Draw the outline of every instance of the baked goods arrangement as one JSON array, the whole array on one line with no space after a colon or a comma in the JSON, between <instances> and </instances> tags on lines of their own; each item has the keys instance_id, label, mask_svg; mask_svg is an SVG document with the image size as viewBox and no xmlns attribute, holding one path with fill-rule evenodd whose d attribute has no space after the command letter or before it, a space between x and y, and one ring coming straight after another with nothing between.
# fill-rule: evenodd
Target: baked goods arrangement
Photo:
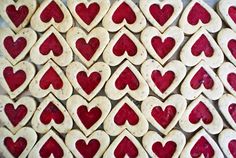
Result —
<instances>
[{"instance_id":1,"label":"baked goods arrangement","mask_svg":"<svg viewBox=\"0 0 236 158\"><path fill-rule=\"evenodd\" d=\"M0 158L74 158L128 158L179 158L196 158L200 157L211 158L236 158L236 0L219 0L214 6L203 0L190 0L186 1L178 0L141 0L137 1L127 0L41 0L0 0L0 21L1 25L0 32Z\"/></svg>"}]
</instances>

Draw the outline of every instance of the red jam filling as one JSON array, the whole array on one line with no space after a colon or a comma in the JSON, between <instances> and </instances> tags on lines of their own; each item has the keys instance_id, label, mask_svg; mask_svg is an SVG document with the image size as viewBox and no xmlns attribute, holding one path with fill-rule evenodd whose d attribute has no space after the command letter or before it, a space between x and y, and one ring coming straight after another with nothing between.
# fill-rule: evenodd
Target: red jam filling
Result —
<instances>
[{"instance_id":1,"label":"red jam filling","mask_svg":"<svg viewBox=\"0 0 236 158\"><path fill-rule=\"evenodd\" d=\"M235 92L236 90L236 74L234 73L230 73L229 75L228 73L227 80L228 82Z\"/></svg>"},{"instance_id":2,"label":"red jam filling","mask_svg":"<svg viewBox=\"0 0 236 158\"><path fill-rule=\"evenodd\" d=\"M236 140L231 140L228 145L228 146L230 152L234 158L236 157Z\"/></svg>"},{"instance_id":3,"label":"red jam filling","mask_svg":"<svg viewBox=\"0 0 236 158\"><path fill-rule=\"evenodd\" d=\"M18 8L18 11L14 5L10 5L6 8L6 12L10 19L13 23L15 26L16 27L20 26L27 16L29 12L28 8L26 7L28 6L23 5Z\"/></svg>"},{"instance_id":4,"label":"red jam filling","mask_svg":"<svg viewBox=\"0 0 236 158\"><path fill-rule=\"evenodd\" d=\"M231 39L228 43L228 48L233 56L235 59L236 57L236 40L235 39Z\"/></svg>"},{"instance_id":5,"label":"red jam filling","mask_svg":"<svg viewBox=\"0 0 236 158\"><path fill-rule=\"evenodd\" d=\"M88 144L85 144L87 143L83 140L81 139L77 141L75 145L76 147L76 148L83 157L84 158L93 158L99 149L100 147L100 142L98 140L94 139L90 140Z\"/></svg>"},{"instance_id":6,"label":"red jam filling","mask_svg":"<svg viewBox=\"0 0 236 158\"><path fill-rule=\"evenodd\" d=\"M209 41L205 35L201 35L200 37L194 44L191 48L191 51L194 56L198 56L203 52L204 52L206 57L210 57L213 56L214 50L211 45Z\"/></svg>"},{"instance_id":7,"label":"red jam filling","mask_svg":"<svg viewBox=\"0 0 236 158\"><path fill-rule=\"evenodd\" d=\"M152 151L156 154L158 158L172 158L172 157L174 154L176 150L177 145L176 144L176 143L172 141L167 141L169 142L165 142L167 143L163 146L161 142L157 142L152 145Z\"/></svg>"},{"instance_id":8,"label":"red jam filling","mask_svg":"<svg viewBox=\"0 0 236 158\"><path fill-rule=\"evenodd\" d=\"M235 6L231 6L230 8L229 6L228 13L229 15L234 22L235 24L236 22L236 7Z\"/></svg>"},{"instance_id":9,"label":"red jam filling","mask_svg":"<svg viewBox=\"0 0 236 158\"><path fill-rule=\"evenodd\" d=\"M235 123L236 123L236 104L231 104L228 108L228 110L231 116Z\"/></svg>"},{"instance_id":10,"label":"red jam filling","mask_svg":"<svg viewBox=\"0 0 236 158\"><path fill-rule=\"evenodd\" d=\"M22 153L25 149L27 145L27 142L25 138L21 137L19 137L15 142L11 139L13 138L7 137L4 140L4 144L8 150L12 155L13 156L16 158L18 158Z\"/></svg>"}]
</instances>

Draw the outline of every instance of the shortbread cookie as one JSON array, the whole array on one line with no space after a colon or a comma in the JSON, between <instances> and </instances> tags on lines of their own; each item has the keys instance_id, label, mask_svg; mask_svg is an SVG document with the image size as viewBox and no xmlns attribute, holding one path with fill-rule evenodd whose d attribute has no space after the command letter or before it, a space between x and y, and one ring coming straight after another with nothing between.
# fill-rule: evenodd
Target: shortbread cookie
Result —
<instances>
[{"instance_id":1,"label":"shortbread cookie","mask_svg":"<svg viewBox=\"0 0 236 158\"><path fill-rule=\"evenodd\" d=\"M115 32L117 31L124 26L125 26L130 30L135 33L140 32L144 29L147 23L145 18L144 16L136 4L131 0L120 0L114 2L107 13L104 17L102 23L103 25L107 30L111 32Z\"/></svg>"},{"instance_id":2,"label":"shortbread cookie","mask_svg":"<svg viewBox=\"0 0 236 158\"><path fill-rule=\"evenodd\" d=\"M144 135L148 130L149 125L146 119L142 113L139 109L128 97L124 97L121 101L118 102L112 110L107 117L104 122L104 129L109 135L114 136L118 135L125 129L126 129L133 135L137 137L140 137Z\"/></svg>"},{"instance_id":3,"label":"shortbread cookie","mask_svg":"<svg viewBox=\"0 0 236 158\"><path fill-rule=\"evenodd\" d=\"M81 26L86 30L89 32L90 31L100 22L109 9L110 7L110 0L67 0L67 5L71 12L73 16L80 25Z\"/></svg>"},{"instance_id":4,"label":"shortbread cookie","mask_svg":"<svg viewBox=\"0 0 236 158\"><path fill-rule=\"evenodd\" d=\"M107 46L103 53L103 60L108 64L111 66L115 66L120 64L123 60L128 59L131 63L135 65L139 65L143 63L147 57L147 53L146 50L139 40L137 39L135 35L130 32L129 30L124 27L115 34Z\"/></svg>"},{"instance_id":5,"label":"shortbread cookie","mask_svg":"<svg viewBox=\"0 0 236 158\"><path fill-rule=\"evenodd\" d=\"M30 53L30 57L31 59L34 63L39 65L44 64L50 59L51 59L61 66L66 66L73 61L73 53L71 49L64 38L63 37L52 25L38 40L32 48Z\"/></svg>"}]
</instances>

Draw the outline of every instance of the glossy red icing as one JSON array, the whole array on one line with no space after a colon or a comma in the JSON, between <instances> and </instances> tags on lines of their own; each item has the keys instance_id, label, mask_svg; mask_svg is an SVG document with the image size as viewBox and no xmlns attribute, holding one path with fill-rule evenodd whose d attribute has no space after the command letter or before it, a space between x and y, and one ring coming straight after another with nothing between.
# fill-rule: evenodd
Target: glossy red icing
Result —
<instances>
[{"instance_id":1,"label":"glossy red icing","mask_svg":"<svg viewBox=\"0 0 236 158\"><path fill-rule=\"evenodd\" d=\"M4 110L5 113L8 118L12 124L13 126L17 126L20 121L26 116L28 110L27 109L24 104L23 106L22 104L20 105L16 108L14 108L13 104L9 103L5 105Z\"/></svg>"},{"instance_id":2,"label":"glossy red icing","mask_svg":"<svg viewBox=\"0 0 236 158\"><path fill-rule=\"evenodd\" d=\"M173 6L169 4L164 5L161 9L160 6L161 5L156 4L152 4L149 9L149 11L155 20L162 26L166 23L173 14L174 10Z\"/></svg>"},{"instance_id":3,"label":"glossy red icing","mask_svg":"<svg viewBox=\"0 0 236 158\"><path fill-rule=\"evenodd\" d=\"M235 39L231 39L228 43L228 47L231 53L236 60L236 40Z\"/></svg>"},{"instance_id":4,"label":"glossy red icing","mask_svg":"<svg viewBox=\"0 0 236 158\"><path fill-rule=\"evenodd\" d=\"M94 139L90 140L87 145L86 142L83 140L81 139L77 141L75 145L76 147L76 148L83 157L84 158L93 158L95 154L96 154L100 147L100 142L98 140Z\"/></svg>"},{"instance_id":5,"label":"glossy red icing","mask_svg":"<svg viewBox=\"0 0 236 158\"><path fill-rule=\"evenodd\" d=\"M234 158L236 157L236 140L231 140L228 145L228 146L230 152Z\"/></svg>"},{"instance_id":6,"label":"glossy red icing","mask_svg":"<svg viewBox=\"0 0 236 158\"><path fill-rule=\"evenodd\" d=\"M45 8L40 15L40 19L44 22L46 23L48 22L53 18L56 23L59 23L63 21L64 17L64 15L60 7L55 1L51 1Z\"/></svg>"},{"instance_id":7,"label":"glossy red icing","mask_svg":"<svg viewBox=\"0 0 236 158\"><path fill-rule=\"evenodd\" d=\"M45 90L49 88L50 85L52 85L54 89L58 90L62 88L63 86L63 82L59 75L54 69L53 67L50 67L45 73L42 77L39 82L40 87Z\"/></svg>"},{"instance_id":8,"label":"glossy red icing","mask_svg":"<svg viewBox=\"0 0 236 158\"><path fill-rule=\"evenodd\" d=\"M129 5L125 2L121 3L120 5L115 11L112 16L112 19L114 23L118 24L123 22L123 20L127 20L125 21L129 24L131 24L135 23L136 19L136 17L135 13Z\"/></svg>"},{"instance_id":9,"label":"glossy red icing","mask_svg":"<svg viewBox=\"0 0 236 158\"><path fill-rule=\"evenodd\" d=\"M22 85L26 79L26 75L24 71L23 70L19 70L14 72L12 67L7 67L3 70L3 74L4 78L6 81L11 91L14 91Z\"/></svg>"},{"instance_id":10,"label":"glossy red icing","mask_svg":"<svg viewBox=\"0 0 236 158\"><path fill-rule=\"evenodd\" d=\"M156 106L152 109L151 114L154 119L164 128L166 128L171 122L175 116L176 114L176 110L174 106L170 105L168 105L164 110L163 112L163 110L160 106Z\"/></svg>"},{"instance_id":11,"label":"glossy red icing","mask_svg":"<svg viewBox=\"0 0 236 158\"><path fill-rule=\"evenodd\" d=\"M231 104L228 108L228 110L231 116L235 123L236 123L236 104Z\"/></svg>"},{"instance_id":12,"label":"glossy red icing","mask_svg":"<svg viewBox=\"0 0 236 158\"><path fill-rule=\"evenodd\" d=\"M23 51L27 44L27 42L25 38L23 37L19 37L15 42L12 36L8 36L4 39L3 43L5 48L11 57L14 59Z\"/></svg>"},{"instance_id":13,"label":"glossy red icing","mask_svg":"<svg viewBox=\"0 0 236 158\"><path fill-rule=\"evenodd\" d=\"M51 50L53 54L53 55L57 57L58 56L60 56L63 52L63 48L60 42L57 37L56 37L54 33L51 34L51 35L46 38L39 48L39 50L42 55L46 55L50 53Z\"/></svg>"},{"instance_id":14,"label":"glossy red icing","mask_svg":"<svg viewBox=\"0 0 236 158\"><path fill-rule=\"evenodd\" d=\"M132 56L136 55L137 51L137 48L134 42L125 34L123 34L116 43L113 48L113 53L117 56L122 56L125 52L130 56Z\"/></svg>"},{"instance_id":15,"label":"glossy red icing","mask_svg":"<svg viewBox=\"0 0 236 158\"><path fill-rule=\"evenodd\" d=\"M129 138L125 136L117 146L115 150L114 149L114 154L116 158L124 158L126 154L129 158L136 158L138 155L138 150L136 146L134 144Z\"/></svg>"},{"instance_id":16,"label":"glossy red icing","mask_svg":"<svg viewBox=\"0 0 236 158\"><path fill-rule=\"evenodd\" d=\"M4 144L8 150L12 155L13 156L16 158L18 158L22 153L25 149L27 145L27 142L25 138L21 137L20 137L14 142L12 138L8 137L7 136L4 140Z\"/></svg>"},{"instance_id":17,"label":"glossy red icing","mask_svg":"<svg viewBox=\"0 0 236 158\"><path fill-rule=\"evenodd\" d=\"M158 36L156 36L152 38L151 42L152 46L159 57L162 59L167 56L170 51L174 48L175 44L175 40L173 38L169 37L167 37L164 41Z\"/></svg>"},{"instance_id":18,"label":"glossy red icing","mask_svg":"<svg viewBox=\"0 0 236 158\"><path fill-rule=\"evenodd\" d=\"M87 107L83 105L84 106L80 106L77 110L77 114L84 126L88 129L91 127L98 121L102 114L102 111L97 107L95 107L91 108L88 112L88 108Z\"/></svg>"},{"instance_id":19,"label":"glossy red icing","mask_svg":"<svg viewBox=\"0 0 236 158\"><path fill-rule=\"evenodd\" d=\"M205 35L201 35L199 39L195 42L191 48L191 51L194 56L198 56L203 52L204 52L206 57L210 57L213 56L214 50L211 45L209 41Z\"/></svg>"},{"instance_id":20,"label":"glossy red icing","mask_svg":"<svg viewBox=\"0 0 236 158\"><path fill-rule=\"evenodd\" d=\"M25 19L27 16L29 12L29 8L28 10L27 6L24 5L20 6L16 9L17 8L13 5L9 5L8 7L7 5L6 12L10 19L13 23L15 26L16 27L17 27L22 24L22 23Z\"/></svg>"},{"instance_id":21,"label":"glossy red icing","mask_svg":"<svg viewBox=\"0 0 236 158\"><path fill-rule=\"evenodd\" d=\"M211 15L210 14L200 3L196 2L190 11L187 18L188 22L192 25L197 25L200 20L203 24L205 24L209 23L211 19Z\"/></svg>"},{"instance_id":22,"label":"glossy red icing","mask_svg":"<svg viewBox=\"0 0 236 158\"><path fill-rule=\"evenodd\" d=\"M93 56L99 47L100 43L100 41L96 38L91 38L88 43L86 42L84 38L81 38L77 40L76 43L76 47L79 52L83 55L85 59L89 61Z\"/></svg>"},{"instance_id":23,"label":"glossy red icing","mask_svg":"<svg viewBox=\"0 0 236 158\"><path fill-rule=\"evenodd\" d=\"M122 126L123 125L127 122L125 121L128 121L130 125L135 125L139 122L139 118L135 111L126 103L119 109L119 110L116 114L114 118L114 122L118 125Z\"/></svg>"},{"instance_id":24,"label":"glossy red icing","mask_svg":"<svg viewBox=\"0 0 236 158\"><path fill-rule=\"evenodd\" d=\"M229 75L228 73L227 80L228 82L235 92L236 90L236 73L230 73Z\"/></svg>"},{"instance_id":25,"label":"glossy red icing","mask_svg":"<svg viewBox=\"0 0 236 158\"><path fill-rule=\"evenodd\" d=\"M236 22L236 7L235 6L231 6L230 8L229 6L228 13L229 15L234 22L235 24Z\"/></svg>"},{"instance_id":26,"label":"glossy red icing","mask_svg":"<svg viewBox=\"0 0 236 158\"><path fill-rule=\"evenodd\" d=\"M155 142L152 146L152 151L156 154L158 158L172 158L172 157L174 154L176 150L177 145L176 144L176 143L172 141L167 141L169 142L165 142L167 143L163 146L161 142Z\"/></svg>"},{"instance_id":27,"label":"glossy red icing","mask_svg":"<svg viewBox=\"0 0 236 158\"><path fill-rule=\"evenodd\" d=\"M135 90L138 89L139 85L139 81L135 75L130 69L131 68L126 67L122 72L118 78L116 79L115 84L116 88L120 90L121 90L125 89L127 85L128 85L131 90Z\"/></svg>"},{"instance_id":28,"label":"glossy red icing","mask_svg":"<svg viewBox=\"0 0 236 158\"><path fill-rule=\"evenodd\" d=\"M94 2L90 4L89 5L88 7L83 3L78 4L75 9L76 12L81 19L88 25L92 24L91 23L95 18L99 12L100 10L100 6L95 2Z\"/></svg>"},{"instance_id":29,"label":"glossy red icing","mask_svg":"<svg viewBox=\"0 0 236 158\"><path fill-rule=\"evenodd\" d=\"M214 86L214 82L210 75L207 72L202 66L196 73L193 77L190 82L190 84L193 89L197 89L203 84L206 89L210 89Z\"/></svg>"}]
</instances>

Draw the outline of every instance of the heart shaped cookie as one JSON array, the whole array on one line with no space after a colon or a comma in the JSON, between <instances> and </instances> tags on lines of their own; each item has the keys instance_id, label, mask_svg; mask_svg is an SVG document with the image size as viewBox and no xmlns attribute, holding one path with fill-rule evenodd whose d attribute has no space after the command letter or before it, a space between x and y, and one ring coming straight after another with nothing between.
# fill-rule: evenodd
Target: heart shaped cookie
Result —
<instances>
[{"instance_id":1,"label":"heart shaped cookie","mask_svg":"<svg viewBox=\"0 0 236 158\"><path fill-rule=\"evenodd\" d=\"M150 0L148 1L144 0L140 0L139 2L139 6L142 11L150 23L157 28L162 32L163 32L174 22L181 12L183 8L183 2L180 0Z\"/></svg>"},{"instance_id":2,"label":"heart shaped cookie","mask_svg":"<svg viewBox=\"0 0 236 158\"><path fill-rule=\"evenodd\" d=\"M137 137L140 137L144 135L148 130L149 125L146 119L139 109L128 97L124 97L121 101L118 102L112 110L107 117L104 122L104 129L109 135L114 136L118 135L125 129L129 130L131 134Z\"/></svg>"},{"instance_id":3,"label":"heart shaped cookie","mask_svg":"<svg viewBox=\"0 0 236 158\"><path fill-rule=\"evenodd\" d=\"M107 116L111 109L111 105L110 100L103 96L98 96L88 103L87 101L80 96L78 95L72 95L67 101L66 106L68 111L78 127L80 128L85 135L86 136L90 135L93 131L94 131L102 124L104 120Z\"/></svg>"},{"instance_id":4,"label":"heart shaped cookie","mask_svg":"<svg viewBox=\"0 0 236 158\"><path fill-rule=\"evenodd\" d=\"M219 145L223 151L226 157L228 158L232 158L236 157L236 132L234 130L230 129L225 129L219 134L218 139Z\"/></svg>"},{"instance_id":5,"label":"heart shaped cookie","mask_svg":"<svg viewBox=\"0 0 236 158\"><path fill-rule=\"evenodd\" d=\"M38 32L43 32L48 29L51 25L55 27L58 31L64 33L66 32L72 27L73 21L72 17L69 11L66 6L65 6L61 0L44 0L40 5L32 17L30 23L32 27L32 28Z\"/></svg>"},{"instance_id":6,"label":"heart shaped cookie","mask_svg":"<svg viewBox=\"0 0 236 158\"><path fill-rule=\"evenodd\" d=\"M194 66L198 64L201 60L205 61L211 68L217 68L222 64L224 60L224 56L222 51L212 36L203 28L201 28L193 35L191 37L183 47L180 53L180 58L183 63L187 66Z\"/></svg>"},{"instance_id":7,"label":"heart shaped cookie","mask_svg":"<svg viewBox=\"0 0 236 158\"><path fill-rule=\"evenodd\" d=\"M79 24L81 26L86 30L89 32L95 27L97 26L109 9L110 7L110 0L67 0L67 5L71 13L76 20Z\"/></svg>"},{"instance_id":8,"label":"heart shaped cookie","mask_svg":"<svg viewBox=\"0 0 236 158\"><path fill-rule=\"evenodd\" d=\"M218 102L219 108L221 112L227 121L234 130L236 130L236 97L233 96L229 94L224 94L219 100Z\"/></svg>"},{"instance_id":9,"label":"heart shaped cookie","mask_svg":"<svg viewBox=\"0 0 236 158\"><path fill-rule=\"evenodd\" d=\"M110 141L110 139L108 135L103 131L100 130L96 131L93 133L88 137L84 136L79 130L72 130L66 135L65 140L65 142L68 147L74 155L76 157L92 158L93 157L102 157L103 154L109 145Z\"/></svg>"},{"instance_id":10,"label":"heart shaped cookie","mask_svg":"<svg viewBox=\"0 0 236 158\"><path fill-rule=\"evenodd\" d=\"M184 33L188 34L192 34L196 32L200 27L203 27L207 30L212 33L216 33L217 32L221 29L222 25L222 23L221 19L218 15L213 9L213 8L208 5L207 3L202 0L192 0L186 7L182 14L182 15L179 21L179 27L183 29Z\"/></svg>"},{"instance_id":11,"label":"heart shaped cookie","mask_svg":"<svg viewBox=\"0 0 236 158\"><path fill-rule=\"evenodd\" d=\"M177 130L172 130L168 135L163 138L156 132L152 131L150 131L144 135L143 140L142 138L142 143L144 147L151 157L162 157L174 158L178 158L185 145L186 141L185 135L181 132Z\"/></svg>"},{"instance_id":12,"label":"heart shaped cookie","mask_svg":"<svg viewBox=\"0 0 236 158\"><path fill-rule=\"evenodd\" d=\"M141 110L143 114L150 123L162 133L166 135L173 129L181 117L185 110L187 105L185 98L178 94L175 94L166 99L165 102L160 101L159 99L151 96L144 100L141 105Z\"/></svg>"},{"instance_id":13,"label":"heart shaped cookie","mask_svg":"<svg viewBox=\"0 0 236 158\"><path fill-rule=\"evenodd\" d=\"M186 74L186 67L180 61L174 60L170 62L164 67L163 67L156 61L152 59L149 59L142 64L141 69L141 73L144 78L153 92L163 99L170 95L180 83L184 78Z\"/></svg>"},{"instance_id":14,"label":"heart shaped cookie","mask_svg":"<svg viewBox=\"0 0 236 158\"><path fill-rule=\"evenodd\" d=\"M236 96L236 81L235 83L236 77L236 67L232 64L230 62L226 62L222 64L218 70L218 73L219 77L227 90L232 94L235 96Z\"/></svg>"},{"instance_id":15,"label":"heart shaped cookie","mask_svg":"<svg viewBox=\"0 0 236 158\"><path fill-rule=\"evenodd\" d=\"M15 2L14 0L2 0L1 3L0 10L0 14L1 16L15 32L17 32L24 28L29 22L31 17L35 11L37 7L37 1L35 0L19 0Z\"/></svg>"},{"instance_id":16,"label":"heart shaped cookie","mask_svg":"<svg viewBox=\"0 0 236 158\"><path fill-rule=\"evenodd\" d=\"M80 63L75 61L76 62L73 62L68 66L66 70L66 74L69 80L77 92L89 101L97 95L98 93L103 87L105 83L108 79L110 76L111 72L110 67L106 64L102 62L96 62L93 66L88 69Z\"/></svg>"},{"instance_id":17,"label":"heart shaped cookie","mask_svg":"<svg viewBox=\"0 0 236 158\"><path fill-rule=\"evenodd\" d=\"M109 35L107 31L103 28L101 27L97 27L94 29L88 34L87 34L81 29L77 27L72 27L67 33L66 38L68 43L75 53L84 64L88 67L89 67L95 62L96 62L99 57L102 53L109 41Z\"/></svg>"},{"instance_id":18,"label":"heart shaped cookie","mask_svg":"<svg viewBox=\"0 0 236 158\"><path fill-rule=\"evenodd\" d=\"M40 103L31 120L32 127L34 128L36 132L41 133L45 133L51 129L52 127L60 133L66 133L70 130L72 129L73 123L73 122L70 115L69 114L62 104L51 94L48 95L48 96L44 98L44 100Z\"/></svg>"},{"instance_id":19,"label":"heart shaped cookie","mask_svg":"<svg viewBox=\"0 0 236 158\"><path fill-rule=\"evenodd\" d=\"M0 58L0 83L2 87L9 95L12 99L16 97L24 91L35 74L35 67L30 62L24 61L18 63L17 65L13 66L9 63L9 61L3 58Z\"/></svg>"},{"instance_id":20,"label":"heart shaped cookie","mask_svg":"<svg viewBox=\"0 0 236 158\"><path fill-rule=\"evenodd\" d=\"M105 92L108 97L113 100L118 100L122 98L127 93L136 100L138 101L142 101L143 100L147 97L149 93L149 89L148 85L145 81L142 76L136 68L127 60L123 63L123 64L118 67L110 78L107 82L105 88Z\"/></svg>"},{"instance_id":21,"label":"heart shaped cookie","mask_svg":"<svg viewBox=\"0 0 236 158\"><path fill-rule=\"evenodd\" d=\"M63 37L52 25L38 40L32 48L30 53L30 57L31 59L34 63L39 65L44 64L50 59L54 60L58 65L63 66L67 66L73 59L73 53L71 49L64 38Z\"/></svg>"},{"instance_id":22,"label":"heart shaped cookie","mask_svg":"<svg viewBox=\"0 0 236 158\"><path fill-rule=\"evenodd\" d=\"M226 28L227 29L223 29L218 33L217 40L217 41L219 45L223 51L226 57L235 65L236 65L236 49L235 51L236 43L236 34L233 30Z\"/></svg>"},{"instance_id":23,"label":"heart shaped cookie","mask_svg":"<svg viewBox=\"0 0 236 158\"><path fill-rule=\"evenodd\" d=\"M0 49L4 56L5 57L14 65L16 64L23 59L24 59L27 54L30 50L32 46L33 46L37 39L37 35L33 30L29 28L25 28L20 31L16 34L10 29L8 28L1 28L0 31Z\"/></svg>"},{"instance_id":24,"label":"heart shaped cookie","mask_svg":"<svg viewBox=\"0 0 236 158\"><path fill-rule=\"evenodd\" d=\"M126 130L124 130L120 135L116 137L112 143L110 145L106 151L103 156L105 158L111 158L124 157L126 156L131 157L144 158L148 158L148 156L145 150L144 150L142 146L136 138Z\"/></svg>"},{"instance_id":25,"label":"heart shaped cookie","mask_svg":"<svg viewBox=\"0 0 236 158\"><path fill-rule=\"evenodd\" d=\"M197 98L201 93L204 93L208 98L212 100L216 100L218 99L222 96L224 92L224 88L220 80L213 70L203 61L202 61L192 69L182 83L180 90L182 94L185 98L189 100L193 100Z\"/></svg>"},{"instance_id":26,"label":"heart shaped cookie","mask_svg":"<svg viewBox=\"0 0 236 158\"><path fill-rule=\"evenodd\" d=\"M25 126L32 116L36 108L36 103L34 99L30 97L23 97L19 99L15 102L9 98L10 97L4 95L0 95L0 112L1 124L7 127L13 133L15 133L24 126Z\"/></svg>"},{"instance_id":27,"label":"heart shaped cookie","mask_svg":"<svg viewBox=\"0 0 236 158\"><path fill-rule=\"evenodd\" d=\"M37 135L35 131L32 128L26 127L21 128L16 134L13 134L5 128L1 127L0 130L1 135L0 140L0 145L1 157L10 158L23 157L27 157L27 156L31 149L33 147L37 140Z\"/></svg>"},{"instance_id":28,"label":"heart shaped cookie","mask_svg":"<svg viewBox=\"0 0 236 158\"><path fill-rule=\"evenodd\" d=\"M211 137L204 129L202 129L196 133L189 141L181 153L180 158L198 157L211 157L224 158L224 156L217 144Z\"/></svg>"},{"instance_id":29,"label":"heart shaped cookie","mask_svg":"<svg viewBox=\"0 0 236 158\"><path fill-rule=\"evenodd\" d=\"M139 40L127 29L125 28L123 28L117 32L113 37L107 46L103 53L103 58L106 63L112 66L115 66L120 64L124 59L128 59L131 63L135 65L139 65L143 63L147 57L147 53L146 50Z\"/></svg>"},{"instance_id":30,"label":"heart shaped cookie","mask_svg":"<svg viewBox=\"0 0 236 158\"><path fill-rule=\"evenodd\" d=\"M156 28L148 26L141 34L141 38L140 36L142 42L151 56L161 64L163 65L170 59L180 46L184 39L184 35L183 31L179 28L175 26L173 26L167 29L163 34L159 32Z\"/></svg>"},{"instance_id":31,"label":"heart shaped cookie","mask_svg":"<svg viewBox=\"0 0 236 158\"><path fill-rule=\"evenodd\" d=\"M140 32L144 29L147 23L145 18L144 16L136 4L131 0L120 0L114 2L107 13L104 17L102 23L103 26L110 32L115 32L117 31L124 26L125 26L130 30L135 33Z\"/></svg>"},{"instance_id":32,"label":"heart shaped cookie","mask_svg":"<svg viewBox=\"0 0 236 158\"><path fill-rule=\"evenodd\" d=\"M200 127L204 127L209 133L213 134L217 134L221 132L223 128L224 123L221 117L215 108L209 100L202 95L200 95L200 96L189 104L187 108L184 112L182 116L179 121L179 124L182 129L187 132L193 132L200 128Z\"/></svg>"},{"instance_id":33,"label":"heart shaped cookie","mask_svg":"<svg viewBox=\"0 0 236 158\"><path fill-rule=\"evenodd\" d=\"M223 0L219 1L217 8L218 13L219 13L226 23L235 31L236 31L236 5L235 0L230 1L228 0Z\"/></svg>"},{"instance_id":34,"label":"heart shaped cookie","mask_svg":"<svg viewBox=\"0 0 236 158\"><path fill-rule=\"evenodd\" d=\"M52 130L50 130L44 135L43 135L30 152L28 156L29 157L58 157L63 158L61 157L69 158L73 158L73 156L67 147L64 143L62 139Z\"/></svg>"},{"instance_id":35,"label":"heart shaped cookie","mask_svg":"<svg viewBox=\"0 0 236 158\"><path fill-rule=\"evenodd\" d=\"M61 69L51 60L49 60L38 72L34 79L32 81L29 86L29 90L33 96L38 98L42 98L49 94L49 93L53 93L57 98L61 100L65 100L71 96L73 89L70 83L66 77Z\"/></svg>"}]
</instances>

